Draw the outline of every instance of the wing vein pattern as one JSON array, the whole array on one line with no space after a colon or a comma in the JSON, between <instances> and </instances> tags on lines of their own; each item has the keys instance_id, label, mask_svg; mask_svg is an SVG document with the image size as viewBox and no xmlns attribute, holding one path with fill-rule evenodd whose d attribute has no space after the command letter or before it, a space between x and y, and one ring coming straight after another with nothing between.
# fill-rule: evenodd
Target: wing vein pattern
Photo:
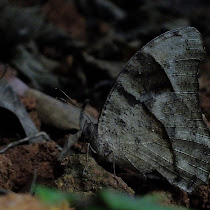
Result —
<instances>
[{"instance_id":1,"label":"wing vein pattern","mask_svg":"<svg viewBox=\"0 0 210 210\"><path fill-rule=\"evenodd\" d=\"M98 133L101 141L109 146L110 150L114 152L116 161L128 167L135 167L144 174L156 171L166 178L169 182L178 186L186 191L190 192L203 183L207 183L210 169L210 140L209 131L204 121L199 107L198 90L198 79L197 79L199 64L204 57L205 53L202 42L200 33L194 27L186 27L167 32L154 39L146 45L131 58L124 69L118 77L108 97L100 116L98 126Z\"/></svg>"}]
</instances>

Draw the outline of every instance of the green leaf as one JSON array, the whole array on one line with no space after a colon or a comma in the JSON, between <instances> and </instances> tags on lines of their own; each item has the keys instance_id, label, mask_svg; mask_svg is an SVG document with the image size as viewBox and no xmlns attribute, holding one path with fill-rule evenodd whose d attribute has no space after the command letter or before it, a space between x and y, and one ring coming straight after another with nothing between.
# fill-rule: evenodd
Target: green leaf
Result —
<instances>
[{"instance_id":1,"label":"green leaf","mask_svg":"<svg viewBox=\"0 0 210 210\"><path fill-rule=\"evenodd\" d=\"M104 190L106 191L101 192L101 197L109 209L111 209L116 210L114 209L121 210L174 210L178 209L180 210L180 208L176 207L171 207L167 206L167 207L160 204L160 203L162 199L158 196L145 196L141 198L137 198L133 197L120 193L112 192L108 190Z\"/></svg>"},{"instance_id":2,"label":"green leaf","mask_svg":"<svg viewBox=\"0 0 210 210\"><path fill-rule=\"evenodd\" d=\"M44 203L49 204L58 204L63 202L64 201L70 201L70 202L74 200L73 195L72 195L68 193L64 193L57 190L42 186L37 186L35 189L35 193Z\"/></svg>"}]
</instances>

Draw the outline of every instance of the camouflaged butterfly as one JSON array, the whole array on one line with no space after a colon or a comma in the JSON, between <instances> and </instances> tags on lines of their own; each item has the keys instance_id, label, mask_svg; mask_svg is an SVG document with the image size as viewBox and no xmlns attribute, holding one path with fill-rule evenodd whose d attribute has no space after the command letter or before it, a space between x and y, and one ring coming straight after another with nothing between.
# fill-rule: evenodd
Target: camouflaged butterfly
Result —
<instances>
[{"instance_id":1,"label":"camouflaged butterfly","mask_svg":"<svg viewBox=\"0 0 210 210\"><path fill-rule=\"evenodd\" d=\"M198 90L198 81L197 77L199 64L205 54L200 33L194 27L187 27L170 31L163 34L154 39L146 45L132 57L118 77L113 87L108 96L105 104L99 118L98 124L89 123L85 123L83 127L83 132L93 148L98 154L103 156L108 154L113 153L115 159L115 163L131 169L136 169L142 173L147 174L155 171L159 173L168 180L171 184L175 185L188 192L192 192L197 186L208 182L210 167L210 140L209 131L204 121L199 107ZM112 155L108 155L108 160L113 161Z\"/></svg>"}]
</instances>

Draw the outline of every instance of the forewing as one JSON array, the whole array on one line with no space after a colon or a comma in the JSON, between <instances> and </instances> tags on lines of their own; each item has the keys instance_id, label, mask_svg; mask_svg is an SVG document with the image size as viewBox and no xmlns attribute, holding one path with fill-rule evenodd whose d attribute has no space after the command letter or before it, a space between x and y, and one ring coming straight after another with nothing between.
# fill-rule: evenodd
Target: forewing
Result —
<instances>
[{"instance_id":1,"label":"forewing","mask_svg":"<svg viewBox=\"0 0 210 210\"><path fill-rule=\"evenodd\" d=\"M161 35L150 42L133 56L117 79L108 97L101 114L98 125L98 132L101 140L107 143L114 154L117 162L135 168L144 173L150 172L156 170L161 174L168 179L169 182L178 186L185 190L190 192L202 183L206 183L208 179L210 168L210 139L207 127L202 118L202 114L199 107L198 92L198 82L197 77L199 64L205 55L200 34L194 27L187 27L174 30Z\"/></svg>"}]
</instances>

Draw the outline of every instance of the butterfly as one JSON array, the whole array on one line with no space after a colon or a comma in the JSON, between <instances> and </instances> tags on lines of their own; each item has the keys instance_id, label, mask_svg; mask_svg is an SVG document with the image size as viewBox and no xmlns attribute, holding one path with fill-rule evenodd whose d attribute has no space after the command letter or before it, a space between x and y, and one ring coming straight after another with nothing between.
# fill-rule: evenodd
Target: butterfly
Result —
<instances>
[{"instance_id":1,"label":"butterfly","mask_svg":"<svg viewBox=\"0 0 210 210\"><path fill-rule=\"evenodd\" d=\"M82 125L83 133L86 137L95 151L100 155L107 156L109 161L113 161L113 156L116 164L122 165L126 168L134 169L146 175L152 172L157 172L167 179L170 183L188 192L192 192L197 187L204 183L208 183L210 168L210 140L209 131L205 123L199 106L198 91L198 70L200 61L204 58L205 52L199 31L193 27L183 27L167 32L155 38L147 44L130 59L123 70L117 78L109 94L102 110L97 125L87 121Z\"/></svg>"}]
</instances>

